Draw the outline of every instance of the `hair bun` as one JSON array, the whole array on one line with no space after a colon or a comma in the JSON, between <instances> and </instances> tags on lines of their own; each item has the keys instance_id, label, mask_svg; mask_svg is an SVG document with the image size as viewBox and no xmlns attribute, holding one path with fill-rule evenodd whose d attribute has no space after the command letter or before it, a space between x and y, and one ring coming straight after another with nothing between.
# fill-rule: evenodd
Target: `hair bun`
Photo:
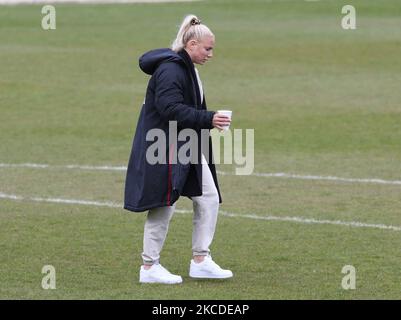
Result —
<instances>
[{"instance_id":1,"label":"hair bun","mask_svg":"<svg viewBox=\"0 0 401 320\"><path fill-rule=\"evenodd\" d=\"M191 24L192 26L196 25L200 25L201 24L201 20L195 17L191 19Z\"/></svg>"}]
</instances>

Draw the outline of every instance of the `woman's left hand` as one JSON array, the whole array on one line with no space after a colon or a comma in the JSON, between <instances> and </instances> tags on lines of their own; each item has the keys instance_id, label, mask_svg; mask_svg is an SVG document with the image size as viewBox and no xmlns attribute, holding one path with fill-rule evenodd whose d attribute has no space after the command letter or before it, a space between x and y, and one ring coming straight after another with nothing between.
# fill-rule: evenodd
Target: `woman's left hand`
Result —
<instances>
[{"instance_id":1,"label":"woman's left hand","mask_svg":"<svg viewBox=\"0 0 401 320\"><path fill-rule=\"evenodd\" d=\"M224 130L223 126L224 127L229 126L231 122L231 119L227 116L217 113L215 113L213 117L212 123L215 128L216 128L220 131Z\"/></svg>"}]
</instances>

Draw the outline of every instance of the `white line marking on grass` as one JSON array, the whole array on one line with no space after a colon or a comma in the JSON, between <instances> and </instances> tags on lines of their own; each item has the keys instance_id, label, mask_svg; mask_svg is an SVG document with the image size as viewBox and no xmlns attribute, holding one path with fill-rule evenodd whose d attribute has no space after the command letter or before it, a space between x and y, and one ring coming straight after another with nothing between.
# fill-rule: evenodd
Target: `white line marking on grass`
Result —
<instances>
[{"instance_id":1,"label":"white line marking on grass","mask_svg":"<svg viewBox=\"0 0 401 320\"><path fill-rule=\"evenodd\" d=\"M41 169L48 168L51 166L44 164L38 164L28 163L16 164L12 164L0 163L0 168L39 168Z\"/></svg>"},{"instance_id":2,"label":"white line marking on grass","mask_svg":"<svg viewBox=\"0 0 401 320\"><path fill-rule=\"evenodd\" d=\"M24 197L0 192L0 199L19 200L25 201L44 202L54 203L71 204L85 205L98 206L102 206L116 208L122 208L122 205L117 204L112 202L105 202L91 201L83 200L69 199L53 198L31 197Z\"/></svg>"},{"instance_id":3,"label":"white line marking on grass","mask_svg":"<svg viewBox=\"0 0 401 320\"><path fill-rule=\"evenodd\" d=\"M371 228L397 231L401 231L401 227L381 224L371 224L352 221L328 220L319 220L312 218L296 217L290 217L286 216L282 217L278 216L263 216L246 214L244 215L231 213L223 211L220 211L220 215L232 218L243 218L257 220L274 221L291 222L307 224L318 224L335 225L362 228ZM0 192L0 199L23 201L46 202L51 203L72 204L105 207L118 208L122 209L123 205L118 203L110 202L104 202L83 200L54 198L30 197L24 197ZM175 212L180 213L192 213L191 210L176 209Z\"/></svg>"},{"instance_id":4,"label":"white line marking on grass","mask_svg":"<svg viewBox=\"0 0 401 320\"><path fill-rule=\"evenodd\" d=\"M124 166L91 166L73 165L68 165L64 168L71 169L90 170L95 170L114 171L125 171L128 169ZM61 167L62 169L62 166Z\"/></svg>"},{"instance_id":5,"label":"white line marking on grass","mask_svg":"<svg viewBox=\"0 0 401 320\"><path fill-rule=\"evenodd\" d=\"M15 200L24 200L24 198L19 196L13 195L5 194L1 192L0 193L0 198L4 199Z\"/></svg>"},{"instance_id":6,"label":"white line marking on grass","mask_svg":"<svg viewBox=\"0 0 401 320\"><path fill-rule=\"evenodd\" d=\"M312 180L335 181L339 182L362 183L384 184L391 185L401 185L401 180L387 180L375 178L346 178L331 176L302 175L284 173L254 173L249 176L272 178L284 178L291 179ZM28 163L14 164L0 163L0 168L21 168L44 169L69 169L90 170L113 171L126 171L127 168L124 166L108 166L106 165L102 166L80 165L54 165L42 164ZM236 175L233 173L217 171L218 174L223 175Z\"/></svg>"},{"instance_id":7,"label":"white line marking on grass","mask_svg":"<svg viewBox=\"0 0 401 320\"><path fill-rule=\"evenodd\" d=\"M313 180L322 180L333 181L350 182L365 183L388 184L401 185L401 180L386 180L374 178L344 178L332 176L324 176L304 175L300 175L284 173L254 173L253 176L264 177L290 178L292 179Z\"/></svg>"},{"instance_id":8,"label":"white line marking on grass","mask_svg":"<svg viewBox=\"0 0 401 320\"><path fill-rule=\"evenodd\" d=\"M360 222L350 221L347 222L338 220L318 220L313 218L295 217L291 217L283 216L285 217L273 216L244 215L234 214L222 211L220 211L220 214L229 217L247 218L252 219L261 220L280 221L291 222L295 222L307 224L322 224L339 225L353 227L362 227L382 229L397 231L401 231L401 227L394 226L381 224L369 224Z\"/></svg>"}]
</instances>

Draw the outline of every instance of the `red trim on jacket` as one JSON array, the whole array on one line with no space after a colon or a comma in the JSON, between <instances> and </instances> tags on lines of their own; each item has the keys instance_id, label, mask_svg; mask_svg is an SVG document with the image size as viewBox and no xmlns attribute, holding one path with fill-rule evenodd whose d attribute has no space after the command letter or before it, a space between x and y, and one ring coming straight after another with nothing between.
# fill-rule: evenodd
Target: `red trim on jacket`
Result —
<instances>
[{"instance_id":1,"label":"red trim on jacket","mask_svg":"<svg viewBox=\"0 0 401 320\"><path fill-rule=\"evenodd\" d=\"M168 185L167 202L167 206L171 206L171 200L172 182L172 163L171 165L173 155L172 152L174 152L174 144L170 145L170 153L168 167Z\"/></svg>"}]
</instances>

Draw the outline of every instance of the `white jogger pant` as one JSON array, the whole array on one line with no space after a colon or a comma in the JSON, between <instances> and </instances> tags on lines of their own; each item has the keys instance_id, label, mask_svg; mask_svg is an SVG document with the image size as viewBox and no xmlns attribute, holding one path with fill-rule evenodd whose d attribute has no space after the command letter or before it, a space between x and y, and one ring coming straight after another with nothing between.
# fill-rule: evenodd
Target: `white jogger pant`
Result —
<instances>
[{"instance_id":1,"label":"white jogger pant","mask_svg":"<svg viewBox=\"0 0 401 320\"><path fill-rule=\"evenodd\" d=\"M194 214L193 219L192 250L193 255L207 255L210 253L209 246L211 245L214 235L217 222L217 218L219 206L219 199L218 192L206 160L202 154L202 196L192 197ZM142 256L144 264L151 264L158 263L160 258L160 253L163 247L167 234L170 221L174 213L175 205L156 208L149 210L145 224L144 231L143 251Z\"/></svg>"}]
</instances>

